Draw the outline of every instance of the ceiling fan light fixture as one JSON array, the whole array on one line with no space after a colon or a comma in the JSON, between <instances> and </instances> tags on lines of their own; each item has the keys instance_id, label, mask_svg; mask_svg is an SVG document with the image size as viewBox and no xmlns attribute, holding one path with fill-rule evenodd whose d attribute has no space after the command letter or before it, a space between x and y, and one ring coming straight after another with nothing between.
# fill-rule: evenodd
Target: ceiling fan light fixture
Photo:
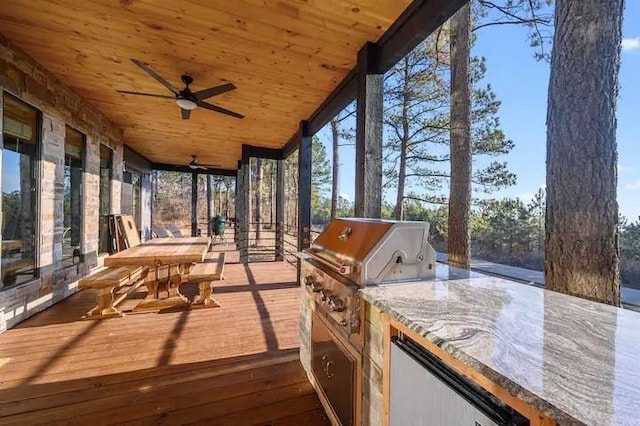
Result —
<instances>
[{"instance_id":1,"label":"ceiling fan light fixture","mask_svg":"<svg viewBox=\"0 0 640 426\"><path fill-rule=\"evenodd\" d=\"M179 98L175 100L177 104L180 108L187 110L193 110L197 108L197 104L193 101L188 99L183 98Z\"/></svg>"}]
</instances>

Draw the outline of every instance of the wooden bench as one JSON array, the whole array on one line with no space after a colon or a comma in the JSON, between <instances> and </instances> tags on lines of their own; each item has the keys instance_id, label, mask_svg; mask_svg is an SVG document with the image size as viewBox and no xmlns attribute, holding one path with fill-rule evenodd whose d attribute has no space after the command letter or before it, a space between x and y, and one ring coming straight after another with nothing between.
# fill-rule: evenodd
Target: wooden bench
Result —
<instances>
[{"instance_id":1,"label":"wooden bench","mask_svg":"<svg viewBox=\"0 0 640 426\"><path fill-rule=\"evenodd\" d=\"M97 305L85 314L82 319L100 319L114 317L121 317L125 315L115 307L130 294L143 284L148 272L148 267L124 266L116 268L108 268L88 277L84 278L79 281L79 289L92 289L97 290ZM128 285L132 285L127 291L116 299L114 294L115 290Z\"/></svg>"},{"instance_id":2,"label":"wooden bench","mask_svg":"<svg viewBox=\"0 0 640 426\"><path fill-rule=\"evenodd\" d=\"M2 258L1 261L1 269L3 278L2 280L7 284L11 284L15 283L19 271L23 269L29 268L33 268L34 264L34 259L10 258Z\"/></svg>"},{"instance_id":3,"label":"wooden bench","mask_svg":"<svg viewBox=\"0 0 640 426\"><path fill-rule=\"evenodd\" d=\"M211 252L206 255L203 263L197 263L191 267L187 278L187 282L195 283L199 283L199 295L191 306L214 307L219 307L221 304L211 297L213 290L212 286L214 281L223 280L224 276L225 252Z\"/></svg>"}]
</instances>

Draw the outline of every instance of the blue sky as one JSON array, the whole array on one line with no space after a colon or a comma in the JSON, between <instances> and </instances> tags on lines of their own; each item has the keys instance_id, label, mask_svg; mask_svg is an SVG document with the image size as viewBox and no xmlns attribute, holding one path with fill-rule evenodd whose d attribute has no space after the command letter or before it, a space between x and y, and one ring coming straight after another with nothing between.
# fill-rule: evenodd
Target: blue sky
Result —
<instances>
[{"instance_id":1,"label":"blue sky","mask_svg":"<svg viewBox=\"0 0 640 426\"><path fill-rule=\"evenodd\" d=\"M512 152L501 158L508 162L510 169L518 176L517 185L491 194L496 198L517 196L527 202L545 181L546 121L547 92L549 73L549 64L543 61L537 62L533 56L534 52L528 43L527 28L503 25L488 27L479 30L472 54L485 57L487 66L485 82L490 84L502 103L499 114L502 126L508 138L516 143ZM618 199L621 213L632 220L640 215L640 109L640 18L640 1L628 1L624 12L623 31L623 48L621 56L620 83L621 89L618 104L618 124L617 133L619 160L619 176ZM354 193L354 147L344 147L340 149L341 161L340 191L352 201ZM331 152L330 134L324 129L318 134L327 147L327 152ZM395 193L388 193L385 198L390 201L395 198Z\"/></svg>"}]
</instances>

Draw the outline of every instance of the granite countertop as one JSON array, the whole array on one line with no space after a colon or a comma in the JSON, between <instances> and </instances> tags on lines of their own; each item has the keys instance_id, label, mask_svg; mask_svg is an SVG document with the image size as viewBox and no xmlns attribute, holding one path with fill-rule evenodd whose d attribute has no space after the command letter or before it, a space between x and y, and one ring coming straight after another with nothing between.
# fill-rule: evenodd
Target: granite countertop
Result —
<instances>
[{"instance_id":1,"label":"granite countertop","mask_svg":"<svg viewBox=\"0 0 640 426\"><path fill-rule=\"evenodd\" d=\"M507 280L439 265L436 280L368 287L360 291L363 299L376 306L483 375L561 424L612 425L640 425L640 313L582 299Z\"/></svg>"}]
</instances>

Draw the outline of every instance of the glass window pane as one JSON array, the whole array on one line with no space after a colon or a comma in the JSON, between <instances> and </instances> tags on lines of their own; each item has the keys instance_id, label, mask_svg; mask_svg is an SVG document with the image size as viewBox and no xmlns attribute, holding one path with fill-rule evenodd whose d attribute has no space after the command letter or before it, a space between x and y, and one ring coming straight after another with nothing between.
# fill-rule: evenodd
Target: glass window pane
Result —
<instances>
[{"instance_id":1,"label":"glass window pane","mask_svg":"<svg viewBox=\"0 0 640 426\"><path fill-rule=\"evenodd\" d=\"M188 173L165 171L154 171L154 185L152 207L152 227L162 228L169 224L175 224L181 231L183 235L191 236L191 190L192 174Z\"/></svg>"},{"instance_id":2,"label":"glass window pane","mask_svg":"<svg viewBox=\"0 0 640 426\"><path fill-rule=\"evenodd\" d=\"M138 230L141 230L141 195L142 191L141 189L142 179L140 174L132 171L132 177L131 181L132 187L132 214L136 225Z\"/></svg>"},{"instance_id":3,"label":"glass window pane","mask_svg":"<svg viewBox=\"0 0 640 426\"><path fill-rule=\"evenodd\" d=\"M3 111L3 134L20 140L24 143L36 144L37 130L37 110L14 97L5 93L3 97L4 110Z\"/></svg>"},{"instance_id":4,"label":"glass window pane","mask_svg":"<svg viewBox=\"0 0 640 426\"><path fill-rule=\"evenodd\" d=\"M84 135L67 126L66 130L65 143L64 191L63 193L64 219L63 246L63 266L68 266L79 262L81 253L80 243L81 239L82 213L82 181L83 169Z\"/></svg>"},{"instance_id":5,"label":"glass window pane","mask_svg":"<svg viewBox=\"0 0 640 426\"><path fill-rule=\"evenodd\" d=\"M35 238L36 224L36 175L37 145L37 111L8 94L3 94L3 125L2 168L2 237L1 260L2 286L9 286L32 280L36 275L36 242Z\"/></svg>"}]
</instances>

